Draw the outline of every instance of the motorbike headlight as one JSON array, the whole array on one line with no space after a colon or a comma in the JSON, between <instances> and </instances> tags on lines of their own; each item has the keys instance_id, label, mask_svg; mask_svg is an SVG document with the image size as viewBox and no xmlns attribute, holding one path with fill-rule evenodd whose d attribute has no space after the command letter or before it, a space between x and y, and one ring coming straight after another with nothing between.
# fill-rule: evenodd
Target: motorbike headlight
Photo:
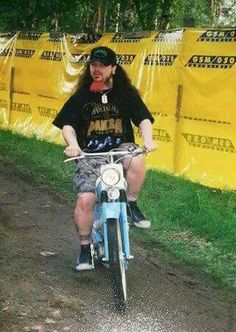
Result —
<instances>
[{"instance_id":1,"label":"motorbike headlight","mask_svg":"<svg viewBox=\"0 0 236 332\"><path fill-rule=\"evenodd\" d=\"M108 195L108 198L111 200L117 200L119 198L120 194L120 192L118 188L111 188L107 191Z\"/></svg>"},{"instance_id":2,"label":"motorbike headlight","mask_svg":"<svg viewBox=\"0 0 236 332\"><path fill-rule=\"evenodd\" d=\"M101 176L102 180L105 184L109 186L113 186L117 184L118 183L120 179L120 175L118 171L117 170L112 168L107 168L109 169L104 170Z\"/></svg>"}]
</instances>

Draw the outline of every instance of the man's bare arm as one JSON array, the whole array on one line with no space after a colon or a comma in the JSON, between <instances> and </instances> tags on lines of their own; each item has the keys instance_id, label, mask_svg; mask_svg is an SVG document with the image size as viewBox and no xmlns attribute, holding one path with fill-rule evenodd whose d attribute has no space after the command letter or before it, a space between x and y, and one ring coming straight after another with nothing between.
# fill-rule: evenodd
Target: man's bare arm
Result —
<instances>
[{"instance_id":1,"label":"man's bare arm","mask_svg":"<svg viewBox=\"0 0 236 332\"><path fill-rule=\"evenodd\" d=\"M143 139L143 143L145 147L148 151L152 151L156 150L157 147L155 141L153 140L152 133L152 124L150 120L148 119L144 119L139 125L140 131L141 129L141 134Z\"/></svg>"},{"instance_id":2,"label":"man's bare arm","mask_svg":"<svg viewBox=\"0 0 236 332\"><path fill-rule=\"evenodd\" d=\"M69 157L75 157L80 155L81 154L81 150L78 143L76 133L73 127L69 125L64 125L62 131L63 137L68 146L66 148L64 151L65 154Z\"/></svg>"}]
</instances>

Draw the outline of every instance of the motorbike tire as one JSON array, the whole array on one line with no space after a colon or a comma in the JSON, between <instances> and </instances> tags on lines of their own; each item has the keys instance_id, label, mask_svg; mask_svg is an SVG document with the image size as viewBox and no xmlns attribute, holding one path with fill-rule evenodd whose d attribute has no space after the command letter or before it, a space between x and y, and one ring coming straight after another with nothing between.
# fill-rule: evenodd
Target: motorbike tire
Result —
<instances>
[{"instance_id":1,"label":"motorbike tire","mask_svg":"<svg viewBox=\"0 0 236 332\"><path fill-rule=\"evenodd\" d=\"M120 313L124 313L126 308L127 292L126 280L125 259L123 254L120 227L119 221L116 219L108 219L108 239L109 261L109 266L112 285L114 299L116 308Z\"/></svg>"}]
</instances>

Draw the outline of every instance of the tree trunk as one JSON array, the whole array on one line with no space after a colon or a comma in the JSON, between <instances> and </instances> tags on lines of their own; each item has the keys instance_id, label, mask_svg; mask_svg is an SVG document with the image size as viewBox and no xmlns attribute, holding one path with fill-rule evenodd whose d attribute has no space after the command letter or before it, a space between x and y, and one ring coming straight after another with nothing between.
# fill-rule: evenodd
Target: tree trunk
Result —
<instances>
[{"instance_id":1,"label":"tree trunk","mask_svg":"<svg viewBox=\"0 0 236 332\"><path fill-rule=\"evenodd\" d=\"M100 30L101 32L102 18L101 2L101 0L98 0L97 3L96 21L95 24L95 31L97 34Z\"/></svg>"},{"instance_id":2,"label":"tree trunk","mask_svg":"<svg viewBox=\"0 0 236 332\"><path fill-rule=\"evenodd\" d=\"M159 26L160 30L166 30L168 27L170 19L170 15L171 7L173 3L173 0L166 0L168 1L163 1L162 6L162 11L160 19L160 23Z\"/></svg>"},{"instance_id":3,"label":"tree trunk","mask_svg":"<svg viewBox=\"0 0 236 332\"><path fill-rule=\"evenodd\" d=\"M36 12L37 0L30 0L29 5L29 19L31 27L33 30L36 29L37 23L38 23L36 17L34 16L35 10Z\"/></svg>"},{"instance_id":4,"label":"tree trunk","mask_svg":"<svg viewBox=\"0 0 236 332\"><path fill-rule=\"evenodd\" d=\"M222 10L222 6L221 2L223 1L219 0L209 0L209 2L211 13L211 23L212 27L213 27L217 26L218 20L220 16Z\"/></svg>"},{"instance_id":5,"label":"tree trunk","mask_svg":"<svg viewBox=\"0 0 236 332\"><path fill-rule=\"evenodd\" d=\"M107 5L104 11L103 20L103 27L102 28L103 32L106 32L107 16Z\"/></svg>"},{"instance_id":6,"label":"tree trunk","mask_svg":"<svg viewBox=\"0 0 236 332\"><path fill-rule=\"evenodd\" d=\"M144 22L141 8L140 3L140 1L138 0L134 0L134 3L137 11L138 19L140 23L143 30L145 30L146 26L145 28L145 24Z\"/></svg>"},{"instance_id":7,"label":"tree trunk","mask_svg":"<svg viewBox=\"0 0 236 332\"><path fill-rule=\"evenodd\" d=\"M119 32L120 15L120 3L117 3L116 12L116 17L115 22L116 20L115 28L115 32Z\"/></svg>"},{"instance_id":8,"label":"tree trunk","mask_svg":"<svg viewBox=\"0 0 236 332\"><path fill-rule=\"evenodd\" d=\"M34 16L35 10L36 12L37 0L30 0L29 3L27 14L28 14L23 21L23 25L24 29L29 30L35 30L38 23L36 17Z\"/></svg>"},{"instance_id":9,"label":"tree trunk","mask_svg":"<svg viewBox=\"0 0 236 332\"><path fill-rule=\"evenodd\" d=\"M52 16L50 26L51 24L51 31L58 31L58 18L56 13L54 12Z\"/></svg>"},{"instance_id":10,"label":"tree trunk","mask_svg":"<svg viewBox=\"0 0 236 332\"><path fill-rule=\"evenodd\" d=\"M84 18L83 26L83 30L84 32L88 29L90 20L90 16L89 11L86 16Z\"/></svg>"}]
</instances>

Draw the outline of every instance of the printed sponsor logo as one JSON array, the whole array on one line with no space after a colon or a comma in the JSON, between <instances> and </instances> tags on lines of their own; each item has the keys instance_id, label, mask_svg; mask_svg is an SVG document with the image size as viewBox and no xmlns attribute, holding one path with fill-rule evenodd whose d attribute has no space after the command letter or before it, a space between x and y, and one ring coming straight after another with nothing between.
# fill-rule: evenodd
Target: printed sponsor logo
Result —
<instances>
[{"instance_id":1,"label":"printed sponsor logo","mask_svg":"<svg viewBox=\"0 0 236 332\"><path fill-rule=\"evenodd\" d=\"M166 113L153 111L151 112L153 117L168 117L168 114Z\"/></svg>"},{"instance_id":2,"label":"printed sponsor logo","mask_svg":"<svg viewBox=\"0 0 236 332\"><path fill-rule=\"evenodd\" d=\"M59 99L56 97L50 96L39 94L37 95L40 97L51 99Z\"/></svg>"},{"instance_id":3,"label":"printed sponsor logo","mask_svg":"<svg viewBox=\"0 0 236 332\"><path fill-rule=\"evenodd\" d=\"M20 32L18 39L23 40L37 40L41 37L42 33L32 32Z\"/></svg>"},{"instance_id":4,"label":"printed sponsor logo","mask_svg":"<svg viewBox=\"0 0 236 332\"><path fill-rule=\"evenodd\" d=\"M189 67L206 68L211 68L228 69L232 67L235 64L236 60L236 56L222 56L202 55L193 55L185 66Z\"/></svg>"},{"instance_id":5,"label":"printed sponsor logo","mask_svg":"<svg viewBox=\"0 0 236 332\"><path fill-rule=\"evenodd\" d=\"M53 37L49 38L48 37L47 41L50 42L58 43L62 41L62 38L51 38Z\"/></svg>"},{"instance_id":6,"label":"printed sponsor logo","mask_svg":"<svg viewBox=\"0 0 236 332\"><path fill-rule=\"evenodd\" d=\"M98 34L94 35L95 34L80 33L72 36L71 37L71 43L74 44L91 44L95 43L100 39L102 35Z\"/></svg>"},{"instance_id":7,"label":"printed sponsor logo","mask_svg":"<svg viewBox=\"0 0 236 332\"><path fill-rule=\"evenodd\" d=\"M8 48L6 49L1 49L0 47L0 56L12 56L13 52L13 49Z\"/></svg>"},{"instance_id":8,"label":"printed sponsor logo","mask_svg":"<svg viewBox=\"0 0 236 332\"><path fill-rule=\"evenodd\" d=\"M73 63L77 63L83 65L89 61L90 55L91 54L72 54L73 58Z\"/></svg>"},{"instance_id":9,"label":"printed sponsor logo","mask_svg":"<svg viewBox=\"0 0 236 332\"><path fill-rule=\"evenodd\" d=\"M7 107L7 101L2 99L0 99L0 109L6 109Z\"/></svg>"},{"instance_id":10,"label":"printed sponsor logo","mask_svg":"<svg viewBox=\"0 0 236 332\"><path fill-rule=\"evenodd\" d=\"M19 103L12 103L12 110L15 111L23 112L27 113L31 113L32 111L29 104Z\"/></svg>"},{"instance_id":11,"label":"printed sponsor logo","mask_svg":"<svg viewBox=\"0 0 236 332\"><path fill-rule=\"evenodd\" d=\"M162 129L153 128L153 138L160 141L171 142L171 140L170 136L166 130Z\"/></svg>"},{"instance_id":12,"label":"printed sponsor logo","mask_svg":"<svg viewBox=\"0 0 236 332\"><path fill-rule=\"evenodd\" d=\"M133 131L136 136L140 138L142 137L140 130L138 127L133 127Z\"/></svg>"},{"instance_id":13,"label":"printed sponsor logo","mask_svg":"<svg viewBox=\"0 0 236 332\"><path fill-rule=\"evenodd\" d=\"M12 38L15 34L14 32L11 32L7 33L0 33L0 39L4 39L3 40L5 39L8 40Z\"/></svg>"},{"instance_id":14,"label":"printed sponsor logo","mask_svg":"<svg viewBox=\"0 0 236 332\"><path fill-rule=\"evenodd\" d=\"M165 66L169 66L173 65L174 62L177 57L177 55L175 54L150 54L145 58L144 63L144 65L154 65Z\"/></svg>"},{"instance_id":15,"label":"printed sponsor logo","mask_svg":"<svg viewBox=\"0 0 236 332\"><path fill-rule=\"evenodd\" d=\"M143 37L137 34L132 33L134 34L123 33L119 32L120 33L116 33L111 40L111 43L136 43L140 42Z\"/></svg>"},{"instance_id":16,"label":"printed sponsor logo","mask_svg":"<svg viewBox=\"0 0 236 332\"><path fill-rule=\"evenodd\" d=\"M161 31L157 33L157 34L152 41L157 42L161 42L176 41L174 42L181 40L183 35L184 29L176 29L178 30L166 31Z\"/></svg>"},{"instance_id":17,"label":"printed sponsor logo","mask_svg":"<svg viewBox=\"0 0 236 332\"><path fill-rule=\"evenodd\" d=\"M40 57L41 60L59 61L62 61L62 57L65 53L62 54L61 52L47 51L43 51L43 52Z\"/></svg>"},{"instance_id":18,"label":"printed sponsor logo","mask_svg":"<svg viewBox=\"0 0 236 332\"><path fill-rule=\"evenodd\" d=\"M117 63L121 65L128 65L132 64L132 63L134 60L136 56L135 54L117 54L116 59L117 59Z\"/></svg>"},{"instance_id":19,"label":"printed sponsor logo","mask_svg":"<svg viewBox=\"0 0 236 332\"><path fill-rule=\"evenodd\" d=\"M31 58L35 52L35 50L29 49L16 49L15 55L16 57Z\"/></svg>"},{"instance_id":20,"label":"printed sponsor logo","mask_svg":"<svg viewBox=\"0 0 236 332\"><path fill-rule=\"evenodd\" d=\"M61 42L62 39L64 35L67 35L62 33L63 32L51 31L49 35L49 39L48 37L47 41L52 42Z\"/></svg>"},{"instance_id":21,"label":"printed sponsor logo","mask_svg":"<svg viewBox=\"0 0 236 332\"><path fill-rule=\"evenodd\" d=\"M183 136L190 146L198 147L206 149L210 149L227 152L236 152L235 148L231 140L230 139L215 137L206 136L188 133L182 133Z\"/></svg>"},{"instance_id":22,"label":"printed sponsor logo","mask_svg":"<svg viewBox=\"0 0 236 332\"><path fill-rule=\"evenodd\" d=\"M236 29L232 30L207 30L196 40L201 42L203 41L216 42L229 42L236 41Z\"/></svg>"},{"instance_id":23,"label":"printed sponsor logo","mask_svg":"<svg viewBox=\"0 0 236 332\"><path fill-rule=\"evenodd\" d=\"M132 64L132 63L136 56L135 54L117 54L117 63L121 65L128 64ZM90 55L91 54L72 54L73 58L73 63L77 63L81 65L83 65L89 61Z\"/></svg>"},{"instance_id":24,"label":"printed sponsor logo","mask_svg":"<svg viewBox=\"0 0 236 332\"><path fill-rule=\"evenodd\" d=\"M30 95L30 93L29 92L21 91L17 90L19 91L13 91L13 93L17 94Z\"/></svg>"},{"instance_id":25,"label":"printed sponsor logo","mask_svg":"<svg viewBox=\"0 0 236 332\"><path fill-rule=\"evenodd\" d=\"M166 142L171 142L171 138L167 131L163 129L157 128L153 128L153 138L156 140ZM134 130L134 134L138 137L141 138L142 136L140 131L139 128L135 127L132 129Z\"/></svg>"},{"instance_id":26,"label":"printed sponsor logo","mask_svg":"<svg viewBox=\"0 0 236 332\"><path fill-rule=\"evenodd\" d=\"M38 106L38 110L40 115L44 117L48 117L53 118L57 115L57 110L43 107Z\"/></svg>"}]
</instances>

